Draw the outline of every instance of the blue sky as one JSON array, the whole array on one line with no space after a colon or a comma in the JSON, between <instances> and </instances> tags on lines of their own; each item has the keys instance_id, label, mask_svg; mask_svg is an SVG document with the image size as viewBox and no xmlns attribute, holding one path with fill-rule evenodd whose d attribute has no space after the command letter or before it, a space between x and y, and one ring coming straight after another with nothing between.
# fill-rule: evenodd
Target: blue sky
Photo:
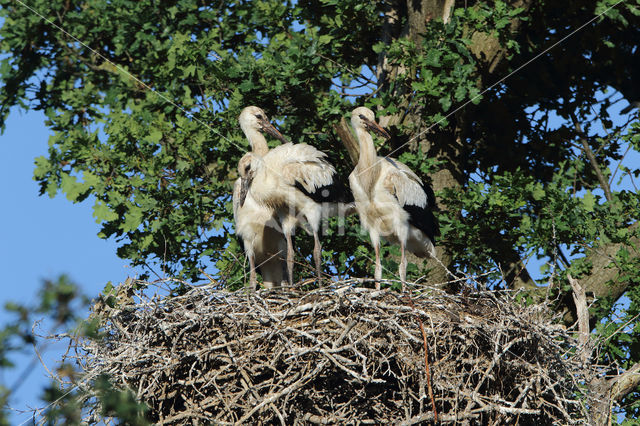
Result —
<instances>
[{"instance_id":1,"label":"blue sky","mask_svg":"<svg viewBox=\"0 0 640 426\"><path fill-rule=\"evenodd\" d=\"M127 276L136 276L136 271L127 266L127 262L117 257L115 241L97 238L99 227L92 215L93 200L89 199L82 203L73 204L62 195L53 198L38 195L38 186L33 179L34 159L47 153L49 132L44 125L45 117L41 112L34 111L26 112L15 109L7 122L6 131L0 138L0 156L2 163L0 170L0 196L6 203L0 211L0 266L2 270L0 304L4 305L8 301L17 301L26 305L36 303L38 290L43 279L56 277L64 273L80 286L85 294L94 298L109 280L115 283L123 281ZM13 395L11 406L19 411L42 406L39 397L43 387L48 381L45 369L36 361L27 379ZM0 377L5 386L11 386L22 371L28 370L34 360L33 354L31 350L14 359L18 368ZM65 347L61 345L50 345L44 353L45 361L52 370ZM11 424L30 423L31 414L15 412ZM640 162L640 155L635 153L624 162L629 166L637 166ZM542 262L532 260L528 268L535 277ZM616 113L628 103L621 101L613 107ZM0 325L10 318L0 309ZM628 181L620 187L631 189ZM48 330L41 329L40 334L47 334Z\"/></svg>"},{"instance_id":2,"label":"blue sky","mask_svg":"<svg viewBox=\"0 0 640 426\"><path fill-rule=\"evenodd\" d=\"M97 238L99 227L92 215L92 199L74 205L62 195L51 199L47 196L38 197L38 187L33 178L34 158L46 154L49 133L44 124L44 115L40 112L23 112L17 109L12 112L4 134L0 136L0 199L5 200L0 213L0 266L2 273L0 280L0 307L10 300L29 305L36 303L38 290L43 279L54 278L63 273L68 274L74 282L81 286L84 293L94 298L109 280L115 283L123 281L127 276L135 276L137 272L127 266L127 262L117 257L115 241ZM37 362L26 380L16 392L10 402L12 407L19 410L41 406L39 395L48 380L44 368ZM0 377L0 383L11 387L19 374L29 367L34 358L30 351L16 358L17 369ZM51 367L60 356L63 346L49 346L44 354L45 362ZM15 412L11 424L19 424L30 421L30 413ZM640 166L640 155L636 153L624 161L629 166ZM539 263L531 261L529 269L536 277ZM0 325L10 318L0 308ZM616 106L617 111L627 105L625 101ZM631 189L629 182L623 182L621 187ZM43 335L49 330L40 330Z\"/></svg>"},{"instance_id":3,"label":"blue sky","mask_svg":"<svg viewBox=\"0 0 640 426\"><path fill-rule=\"evenodd\" d=\"M103 240L97 237L99 227L92 215L92 200L73 205L62 194L52 199L47 196L38 196L38 184L33 180L34 158L47 153L49 132L44 125L45 116L40 112L25 112L15 109L11 115L4 134L0 136L0 199L5 200L0 211L0 289L0 305L4 306L7 301L15 301L28 305L37 303L37 292L43 279L56 277L64 273L80 286L85 294L95 297L108 281L121 282L129 275L134 276L136 272L127 266L127 262L116 257L116 242ZM11 407L18 409L40 406L39 396L44 384L48 383L45 370L38 362L11 400ZM14 359L18 367L0 377L0 382L7 386L12 386L18 375L29 366L34 357L31 351ZM44 353L45 361L51 367L64 348L60 345L51 345ZM11 424L19 424L30 419L30 414L15 413ZM2 308L0 314L0 325L9 319ZM41 329L41 334L46 334L48 330Z\"/></svg>"}]
</instances>

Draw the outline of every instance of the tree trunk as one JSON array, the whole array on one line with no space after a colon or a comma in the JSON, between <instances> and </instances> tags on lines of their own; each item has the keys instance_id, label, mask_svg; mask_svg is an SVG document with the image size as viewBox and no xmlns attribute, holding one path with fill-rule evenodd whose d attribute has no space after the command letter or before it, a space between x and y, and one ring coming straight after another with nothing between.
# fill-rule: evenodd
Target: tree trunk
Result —
<instances>
[{"instance_id":1,"label":"tree trunk","mask_svg":"<svg viewBox=\"0 0 640 426\"><path fill-rule=\"evenodd\" d=\"M590 300L609 298L614 301L620 298L628 288L630 284L629 280L622 274L616 262L616 255L620 249L625 248L629 251L629 255L631 259L640 257L640 238L634 236L630 238L629 245L621 243L609 243L592 249L587 252L585 260L591 264L591 269L589 274L581 278L580 280ZM565 324L571 325L576 321L575 308L569 300L564 308L563 317ZM628 232L632 233L636 231L638 227L637 222L627 228ZM591 322L601 319L594 317L592 312Z\"/></svg>"},{"instance_id":2,"label":"tree trunk","mask_svg":"<svg viewBox=\"0 0 640 426\"><path fill-rule=\"evenodd\" d=\"M614 402L620 401L621 399L640 385L640 362L627 369L627 371L610 379L600 377L593 379L589 385L589 392L593 402L590 412L590 424L595 425L611 425L611 408Z\"/></svg>"},{"instance_id":3,"label":"tree trunk","mask_svg":"<svg viewBox=\"0 0 640 426\"><path fill-rule=\"evenodd\" d=\"M409 149L416 150L419 146L428 155L444 161L445 166L431 176L431 183L435 192L448 188L461 188L464 179L460 171L460 145L462 141L460 134L456 134L457 129L446 129L433 134L425 132L425 127L421 119L421 109L415 107L408 113L411 90L396 84L392 95L397 101L398 114L379 117L380 125L393 131L394 126L402 125L414 129L415 134L421 135L410 142ZM382 39L387 45L399 38L406 37L413 41L417 47L421 45L427 22L437 17L448 19L451 0L407 0L405 5L407 17L405 28L399 28L400 15L404 11L400 2L390 4L385 13ZM451 278L440 263L450 268L453 258L445 243L436 244L436 255L439 261L429 260L427 266L431 271L426 279L432 284L446 283ZM401 64L390 64L383 52L380 56L377 71L379 90L387 90L398 75L405 75L409 70ZM409 253L407 257L408 261L421 265L425 261ZM447 206L439 201L440 210L447 212ZM445 4L450 5L445 15Z\"/></svg>"}]
</instances>

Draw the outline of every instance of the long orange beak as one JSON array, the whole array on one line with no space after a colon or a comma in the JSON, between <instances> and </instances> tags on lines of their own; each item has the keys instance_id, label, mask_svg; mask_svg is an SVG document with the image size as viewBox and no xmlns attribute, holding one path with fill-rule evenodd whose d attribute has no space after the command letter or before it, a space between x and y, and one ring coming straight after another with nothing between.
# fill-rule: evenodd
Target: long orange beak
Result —
<instances>
[{"instance_id":1,"label":"long orange beak","mask_svg":"<svg viewBox=\"0 0 640 426\"><path fill-rule=\"evenodd\" d=\"M361 119L369 130L385 138L390 140L391 136L385 129L375 122L367 119L367 118L361 115L360 117Z\"/></svg>"},{"instance_id":2,"label":"long orange beak","mask_svg":"<svg viewBox=\"0 0 640 426\"><path fill-rule=\"evenodd\" d=\"M288 143L288 140L270 123L267 121L263 121L265 122L261 122L262 130L263 131L273 136L279 140L284 143Z\"/></svg>"}]
</instances>

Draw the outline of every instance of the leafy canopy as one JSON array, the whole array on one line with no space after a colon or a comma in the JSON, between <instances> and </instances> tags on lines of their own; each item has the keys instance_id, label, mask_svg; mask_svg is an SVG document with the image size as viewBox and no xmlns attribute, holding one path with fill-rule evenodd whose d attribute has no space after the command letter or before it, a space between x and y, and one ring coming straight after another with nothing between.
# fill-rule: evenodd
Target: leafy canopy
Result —
<instances>
[{"instance_id":1,"label":"leafy canopy","mask_svg":"<svg viewBox=\"0 0 640 426\"><path fill-rule=\"evenodd\" d=\"M5 20L0 30L0 126L14 105L45 111L51 132L48 153L36 159L34 174L44 195L64 194L72 202L92 202L101 237L118 240L118 254L136 265L161 266L166 273L197 279L204 268L232 286L241 284L243 274L242 253L233 236L230 193L238 159L249 148L236 122L240 109L249 104L262 106L289 139L318 146L345 176L352 167L333 126L356 105L369 105L385 120L396 139L379 147L381 153L392 153L433 183L440 202L441 252L449 268L482 275L486 285L496 287L551 284L559 312L571 311L566 274L570 272L600 298L591 313L601 335L611 346L602 357L626 368L639 360L640 329L618 327L636 316L640 302L637 222L640 209L635 182L640 170L629 158L640 151L640 127L635 113L618 116L619 100L639 101L640 39L640 4L639 0L511 1L458 1L447 23L434 11L442 2L427 0L420 2L325 0L227 2L123 0L104 1L32 0L28 5L55 24L48 23L17 1L0 0L0 15ZM354 217L349 217L342 236L333 222L324 238L325 269L336 275L372 275L371 250ZM525 266L532 256L547 260L549 267L536 275ZM386 248L385 267L394 272L396 248ZM299 253L310 254L310 239L298 234ZM638 415L637 392L630 393L628 415ZM408 271L415 279L434 265L417 264ZM629 302L622 310L614 306L623 294ZM562 38L593 19L591 23L567 39Z\"/></svg>"}]
</instances>

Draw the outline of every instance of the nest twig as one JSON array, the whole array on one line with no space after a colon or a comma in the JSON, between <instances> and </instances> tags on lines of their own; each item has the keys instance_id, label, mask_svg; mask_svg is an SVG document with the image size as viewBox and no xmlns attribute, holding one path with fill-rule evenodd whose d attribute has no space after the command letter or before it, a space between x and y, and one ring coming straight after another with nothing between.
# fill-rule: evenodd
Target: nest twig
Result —
<instances>
[{"instance_id":1,"label":"nest twig","mask_svg":"<svg viewBox=\"0 0 640 426\"><path fill-rule=\"evenodd\" d=\"M509 293L479 292L469 295L452 296L435 290L412 296L411 301L392 291L376 291L344 285L307 292L283 289L253 293L220 291L205 287L195 288L181 297L147 297L103 316L104 339L80 341L84 354L80 360L87 375L107 374L116 385L131 388L150 408L151 421L161 424L213 423L218 424L272 423L279 424L378 424L388 422L405 425L431 423L437 413L439 424L577 424L586 422L585 396L579 390L585 376L584 364L570 350L575 343L563 328L551 323L540 307L522 307ZM433 398L429 398L429 370L425 368L425 349L421 323L428 343L428 358Z\"/></svg>"}]
</instances>

